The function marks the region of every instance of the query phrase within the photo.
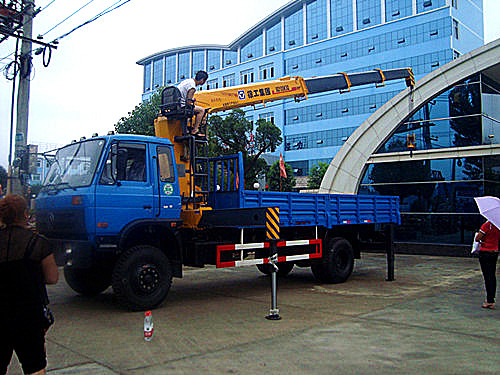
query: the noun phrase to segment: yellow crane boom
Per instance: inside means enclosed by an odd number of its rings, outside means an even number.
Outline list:
[[[405,79],[408,86],[413,86],[415,82],[411,68],[399,68],[401,69],[377,70],[355,73],[340,73],[327,76],[306,78],[300,77],[284,77],[279,79],[223,88],[195,92],[195,104],[208,110],[208,113],[212,113],[259,104],[284,99],[294,98],[295,100],[306,99],[308,94],[312,94],[336,90],[347,91],[352,87],[374,83],[378,86],[383,85],[386,81],[398,79]]]

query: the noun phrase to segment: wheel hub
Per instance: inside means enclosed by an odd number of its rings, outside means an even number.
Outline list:
[[[142,292],[146,293],[150,293],[156,289],[160,284],[160,274],[155,266],[148,264],[141,266],[138,270],[137,278],[139,287]]]

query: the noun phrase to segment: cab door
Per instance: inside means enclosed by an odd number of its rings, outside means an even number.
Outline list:
[[[109,150],[100,175],[99,181],[96,186],[95,202],[96,208],[96,235],[102,235],[117,234],[128,224],[133,221],[153,218],[155,197],[153,187],[153,176],[147,143],[131,142],[119,142],[112,145]]]
[[[154,167],[155,173],[155,192],[157,195],[155,202],[155,216],[162,219],[172,219],[176,220],[180,219],[181,205],[181,201],[180,192],[176,170],[174,167],[173,150],[173,146],[150,144],[150,151],[156,163]]]

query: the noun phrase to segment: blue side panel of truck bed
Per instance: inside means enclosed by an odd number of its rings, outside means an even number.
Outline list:
[[[399,197],[393,196],[360,195],[338,194],[319,194],[244,190],[243,163],[241,153],[237,155],[227,155],[210,159],[209,166],[210,174],[210,192],[208,196],[208,205],[216,210],[248,208],[279,207],[280,226],[323,226],[329,228],[338,225],[344,225],[378,223],[383,224],[391,223],[400,224]]]
[[[335,194],[311,194],[280,192],[256,191],[244,191],[222,192],[212,193],[210,199],[211,206],[215,209],[272,207],[279,207],[280,226],[284,227],[291,226],[324,226],[330,228],[337,225],[345,225],[375,223],[391,223],[400,224],[399,197],[395,196],[382,196]]]

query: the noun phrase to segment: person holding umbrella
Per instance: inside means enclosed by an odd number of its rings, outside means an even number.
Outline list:
[[[474,198],[482,216],[488,219],[481,227],[474,240],[480,242],[479,257],[479,261],[484,280],[486,292],[486,301],[482,303],[482,308],[495,309],[496,285],[497,285],[496,276],[496,268],[498,257],[500,234],[500,204],[500,198],[488,197],[482,197]]]

